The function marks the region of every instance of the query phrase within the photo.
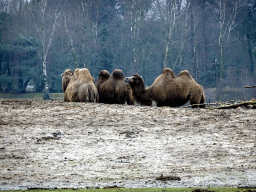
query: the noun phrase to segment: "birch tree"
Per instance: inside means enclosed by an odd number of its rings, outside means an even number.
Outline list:
[[[132,43],[132,56],[133,62],[135,69],[136,72],[138,72],[138,52],[139,50],[137,45],[138,43],[139,32],[141,20],[142,19],[139,14],[140,12],[141,11],[137,9],[136,2],[137,4],[136,0],[132,0],[131,11],[130,9],[131,23],[131,27],[130,27]]]
[[[167,17],[166,17],[168,28],[168,35],[166,44],[165,48],[163,64],[163,68],[167,68],[168,66],[168,55],[169,55],[171,39],[173,34],[174,29],[176,21],[177,11],[177,4],[176,0],[168,0],[166,1],[167,13]]]
[[[215,57],[215,65],[217,68],[218,73],[217,84],[217,97],[219,100],[224,81],[223,80],[225,72],[225,63],[224,56],[225,52],[224,51],[225,47],[228,43],[230,36],[232,30],[239,24],[235,22],[237,11],[237,6],[238,8],[237,0],[234,3],[233,8],[230,14],[227,14],[227,9],[227,4],[226,0],[216,0],[218,5],[219,15],[219,28],[218,47],[219,57]],[[227,19],[227,15],[230,17],[228,18]]]
[[[33,3],[28,5],[30,16],[32,16],[32,22],[34,26],[36,33],[35,35],[39,36],[39,38],[41,46],[39,46],[37,50],[38,54],[39,55],[42,62],[42,66],[43,70],[42,72],[44,80],[44,84],[43,97],[44,100],[48,100],[50,99],[49,92],[49,87],[47,71],[47,56],[48,58],[50,48],[53,40],[57,25],[57,21],[61,12],[57,10],[59,9],[59,5],[57,2],[56,8],[52,10],[48,4],[48,0],[41,0],[43,1]],[[19,34],[20,36],[28,41],[33,44],[25,35],[21,34]]]
[[[89,11],[89,2],[84,2],[84,3],[82,2],[81,4],[83,19],[84,17],[83,22],[83,29],[82,44],[82,51],[83,59],[85,59],[86,55],[85,46],[86,48],[86,42],[87,44],[86,39],[87,27],[88,23]],[[87,67],[86,64],[87,63],[84,63],[84,67]]]
[[[91,6],[91,2],[90,1],[86,2],[76,1],[70,1],[66,0],[66,1],[62,7],[63,7],[62,11],[62,20],[63,20],[62,24],[58,24],[59,27],[64,30],[65,33],[68,40],[67,43],[71,52],[75,66],[78,67],[82,65],[82,61],[85,60],[86,50],[85,52],[86,44],[89,42],[86,42],[86,37],[88,25],[89,10]],[[83,66],[84,67],[88,67],[84,61]],[[78,27],[76,26],[79,26],[79,28],[75,30],[73,29]],[[79,49],[81,50],[81,54],[79,54]],[[70,10],[70,7],[72,7],[72,10]]]

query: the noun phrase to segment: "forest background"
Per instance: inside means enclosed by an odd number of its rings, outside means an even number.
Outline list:
[[[109,0],[0,0],[0,92],[23,93],[29,91],[44,92],[44,99],[49,98],[49,92],[62,92],[61,83],[61,73],[68,68],[72,69],[85,67],[89,69],[96,81],[100,70],[107,69],[110,73],[117,68],[123,70],[125,76],[130,76],[137,73],[143,76],[146,85],[150,86],[155,79],[161,72],[164,67],[169,67],[178,75],[181,70],[188,70],[195,80],[204,87],[207,101],[237,99],[250,99],[256,96],[254,89],[245,89],[244,86],[255,85],[256,67],[255,63],[256,51],[256,0]]]

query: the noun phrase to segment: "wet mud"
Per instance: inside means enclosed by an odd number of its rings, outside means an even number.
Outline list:
[[[66,103],[58,101],[24,100],[12,100],[0,99],[0,190],[9,189],[54,188],[92,188],[133,187],[256,187],[256,160],[255,156],[256,138],[256,109],[243,109],[219,110],[161,107],[148,107],[121,105],[112,105],[93,103]]]

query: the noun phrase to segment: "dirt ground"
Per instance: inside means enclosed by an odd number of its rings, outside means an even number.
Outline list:
[[[77,188],[117,186],[122,187],[219,187],[256,186],[256,110],[250,109],[216,110],[183,108],[130,106],[126,105],[113,105],[90,103],[66,103],[59,101],[22,100],[12,100],[0,99],[0,190],[11,189],[46,188]],[[163,180],[156,180],[159,176]]]

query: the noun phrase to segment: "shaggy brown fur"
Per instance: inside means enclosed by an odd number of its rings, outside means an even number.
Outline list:
[[[121,70],[117,69],[116,69],[112,72],[112,76],[107,80],[101,84],[99,86],[98,91],[99,89],[99,93],[100,101],[98,101],[102,103],[115,104],[125,104],[126,100],[128,102],[126,103],[130,105],[134,104],[133,93],[132,95],[132,90],[129,84],[124,81],[124,76]]]
[[[110,73],[106,70],[101,70],[99,74],[99,77],[95,85],[97,89],[98,90],[99,90],[99,86],[104,82],[110,78]]]
[[[110,78],[110,73],[106,70],[101,70],[99,74],[99,77],[95,85],[98,91],[99,92],[99,86]],[[99,102],[102,103],[103,103],[101,98],[100,95],[99,93],[99,95]]]
[[[195,82],[193,78],[192,78],[187,70],[182,71],[176,78],[173,71],[169,68],[165,68],[160,76],[156,78],[152,85],[147,89],[145,89],[144,82],[141,76],[137,75],[130,77],[125,79],[131,86],[136,101],[142,105],[152,105],[152,100],[156,100],[157,106],[164,106],[177,107],[183,105],[189,101],[191,105],[196,104],[203,104],[205,99],[203,87]],[[204,105],[199,107],[205,107]],[[195,108],[199,106],[193,106]]]
[[[77,68],[75,71],[73,76],[72,77],[64,94],[64,101],[77,102],[98,102],[99,96],[98,97],[98,92],[94,84],[94,79],[87,68],[83,68],[81,69]]]
[[[62,88],[63,92],[65,92],[68,85],[74,73],[71,69],[67,69],[64,71],[65,72],[61,74],[62,78]]]

